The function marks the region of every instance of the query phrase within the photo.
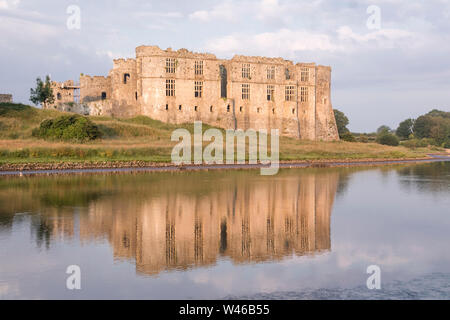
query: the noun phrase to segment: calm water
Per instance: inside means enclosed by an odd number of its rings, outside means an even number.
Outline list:
[[[415,298],[450,299],[450,162],[359,168],[304,169],[287,169],[272,177],[259,176],[259,170],[207,172],[99,174],[0,178],[0,298],[136,298],[140,299],[219,298],[305,299],[390,298],[406,299]],[[80,265],[82,289],[77,291],[66,290],[66,268],[70,265]],[[381,268],[381,290],[368,290],[366,267],[374,264]]]

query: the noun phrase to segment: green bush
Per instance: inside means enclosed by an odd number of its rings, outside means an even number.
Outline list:
[[[390,133],[386,132],[383,132],[377,137],[377,141],[379,144],[393,146],[398,146],[399,144],[399,139],[394,135]]]
[[[57,140],[79,142],[84,142],[97,139],[101,137],[101,133],[98,127],[87,118],[77,115],[66,115],[53,119],[47,119],[41,122],[40,127],[33,130],[33,136],[50,140]]]
[[[344,132],[346,133],[343,133],[341,137],[340,136],[341,140],[351,142],[355,142],[356,140],[354,136],[349,132]]]

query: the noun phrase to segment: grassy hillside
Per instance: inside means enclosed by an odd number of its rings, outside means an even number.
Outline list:
[[[170,137],[174,129],[183,127],[193,132],[193,124],[176,125],[168,124],[142,116],[126,119],[121,119],[103,116],[93,116],[89,117],[99,128],[102,133],[102,139],[97,140],[86,143],[72,143],[42,140],[32,136],[32,130],[38,127],[43,120],[60,116],[65,113],[54,110],[43,110],[20,104],[0,104],[0,163],[37,162],[76,161],[124,161],[137,160],[153,162],[170,162],[170,154],[175,143],[170,141]],[[389,147],[373,143],[325,142],[300,141],[295,139],[280,137],[280,160],[350,159],[375,158],[413,158],[422,157],[432,150],[426,148],[411,150],[404,147]],[[204,125],[204,130],[211,127]]]

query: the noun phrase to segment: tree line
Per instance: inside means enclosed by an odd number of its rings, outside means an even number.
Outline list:
[[[433,146],[446,148],[450,148],[450,112],[443,111],[435,109],[417,118],[408,118],[401,122],[395,130],[390,128],[389,126],[383,125],[378,128],[376,133],[351,133],[347,126],[349,123],[347,116],[335,108],[334,112],[339,135],[341,140],[355,142],[375,142],[386,145],[396,146],[400,144],[411,148]]]

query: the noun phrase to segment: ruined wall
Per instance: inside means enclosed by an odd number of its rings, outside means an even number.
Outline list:
[[[319,66],[317,68],[316,91],[316,108],[315,112],[316,126],[315,136],[316,140],[330,141],[339,140],[339,137],[336,124],[333,110],[331,104],[331,67]]]
[[[145,115],[158,120],[175,124],[190,123],[196,120],[227,129],[274,129],[278,129],[281,135],[304,139],[330,141],[339,139],[330,99],[331,68],[322,66],[317,66],[313,63],[297,63],[279,58],[251,57],[238,55],[229,60],[218,59],[212,54],[191,52],[185,49],[174,51],[170,49],[163,50],[156,46],[141,46],[136,48],[136,59],[115,59],[108,77],[94,77],[84,76],[80,77],[81,101],[86,104],[85,110],[90,114],[104,114],[125,117]],[[247,98],[243,93],[243,87],[249,88]]]
[[[74,91],[74,80],[69,80],[64,82],[57,82],[51,81],[51,85],[54,97],[54,103],[50,105],[47,105],[47,108],[52,108],[59,109],[63,111],[67,111],[61,109],[61,105],[70,103],[70,104],[74,103],[75,92]]]
[[[140,108],[138,102],[137,82],[136,63],[136,59],[117,59],[113,61],[113,69],[109,72],[109,77],[111,80],[111,88],[112,92],[111,96],[112,104],[112,115],[125,117],[138,115],[140,112]]]
[[[13,102],[12,95],[10,94],[0,94],[0,103],[11,103]]]
[[[146,115],[159,120],[171,123],[178,123],[192,122],[196,120],[201,120],[210,124],[227,128],[234,127],[231,109],[227,107],[231,102],[221,98],[220,91],[220,77],[219,66],[221,62],[214,55],[193,53],[183,49],[176,51],[168,50],[164,51],[156,47],[138,47],[136,51],[138,72],[138,90],[142,114]],[[166,79],[175,80],[175,94],[171,96],[166,96]],[[166,62],[168,58],[173,60],[175,64],[175,73],[166,73]],[[202,63],[202,74],[195,74],[195,61]],[[195,95],[195,81],[202,87],[200,97]]]

